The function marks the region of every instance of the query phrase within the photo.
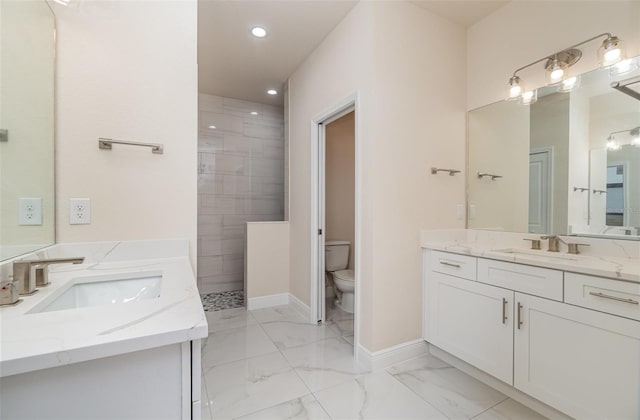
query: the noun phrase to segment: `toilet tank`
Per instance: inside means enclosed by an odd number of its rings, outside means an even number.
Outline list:
[[[331,272],[346,269],[348,266],[350,241],[327,241],[325,244],[325,271]]]

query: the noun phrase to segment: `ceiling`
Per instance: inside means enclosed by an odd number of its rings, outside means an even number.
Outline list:
[[[461,25],[467,27],[472,25],[483,18],[487,16],[500,7],[510,2],[510,0],[420,0],[416,0],[411,2],[453,22]]]
[[[268,104],[283,105],[282,85],[304,60],[322,41],[354,6],[357,1],[325,1],[291,0],[284,1],[198,0],[198,40],[199,92]],[[260,39],[252,37],[249,30],[255,26],[261,26],[268,30],[267,37]],[[266,90],[274,88],[280,92],[275,96],[266,95]]]
[[[357,1],[311,0],[198,0],[198,40],[199,92],[256,102],[277,105],[283,105],[282,85],[304,60],[323,40],[355,5]],[[510,1],[506,0],[417,0],[411,2],[453,22],[468,27]],[[262,26],[268,30],[267,37],[260,39],[251,36],[250,29],[255,26]],[[265,93],[269,89],[277,89],[280,93],[274,97]]]

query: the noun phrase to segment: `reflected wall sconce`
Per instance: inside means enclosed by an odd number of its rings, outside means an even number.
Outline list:
[[[622,41],[610,33],[602,33],[572,46],[516,69],[506,85],[506,100],[518,100],[520,104],[529,105],[537,101],[537,90],[533,89],[527,90],[522,78],[517,74],[521,71],[541,62],[545,62],[544,66],[546,73],[547,85],[558,85],[558,92],[568,92],[580,85],[578,76],[569,77],[568,69],[582,58],[582,51],[578,47],[602,37],[606,37],[598,50],[598,64],[602,67],[609,67],[626,60]]]
[[[495,174],[480,172],[477,173],[477,178],[482,179],[485,177],[490,177],[492,181],[496,181],[495,180],[503,177],[503,176]]]
[[[618,150],[622,145],[628,142],[620,143],[616,138],[616,134],[627,133],[631,138],[628,144],[640,147],[640,126],[639,126],[632,129],[622,130],[611,132],[607,138],[607,144],[606,142],[607,149],[612,150]]]

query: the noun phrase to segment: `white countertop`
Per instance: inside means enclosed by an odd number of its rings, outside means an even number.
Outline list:
[[[207,336],[208,327],[188,255],[188,241],[183,240],[112,242],[55,245],[30,256],[39,258],[72,257],[85,256],[84,264],[50,266],[49,279],[51,284],[32,296],[20,296],[24,301],[15,306],[0,308],[0,376],[7,376],[172,344],[199,339]],[[136,302],[36,313],[28,313],[36,305],[62,289],[71,281],[79,277],[142,273],[162,274],[160,297]]]
[[[532,251],[523,239],[540,237],[534,234],[475,230],[439,230],[421,232],[421,246],[424,248],[454,253],[566,271],[640,283],[640,248],[637,241],[625,241],[624,240],[561,236],[567,242],[586,243],[590,246],[581,248],[582,253],[578,255],[566,254],[566,246],[561,245],[561,253],[551,253],[545,250]],[[503,252],[505,250],[517,250],[523,253]],[[543,241],[543,248],[546,248],[546,241]]]

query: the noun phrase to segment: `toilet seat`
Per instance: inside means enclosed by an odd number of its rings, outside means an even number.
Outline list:
[[[354,271],[352,270],[341,270],[334,272],[335,279],[336,278],[345,281],[355,282],[354,281]]]

